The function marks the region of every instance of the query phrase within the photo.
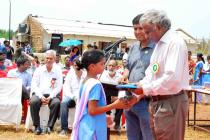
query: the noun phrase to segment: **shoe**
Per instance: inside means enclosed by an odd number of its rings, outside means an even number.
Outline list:
[[[36,135],[40,135],[42,132],[41,128],[39,126],[35,128],[34,133]]]
[[[116,125],[115,124],[114,128],[117,132],[118,135],[121,135],[121,127]]]
[[[63,130],[65,129],[61,130],[61,133],[60,131],[59,136],[63,136],[61,137],[66,136],[67,136],[68,133],[67,130]]]
[[[46,129],[46,133],[49,134],[52,132],[52,128],[51,127],[47,127]]]
[[[119,125],[115,125],[114,128],[116,130],[120,130],[121,129]]]

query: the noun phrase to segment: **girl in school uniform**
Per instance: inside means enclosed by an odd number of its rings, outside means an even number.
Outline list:
[[[106,98],[103,87],[99,80],[97,80],[97,76],[102,73],[104,69],[105,59],[104,55],[102,51],[93,49],[94,50],[89,50],[84,53],[82,57],[81,64],[78,64],[80,69],[81,68],[85,68],[87,71],[87,76],[84,80],[82,84],[80,86],[79,97],[77,101],[74,124],[73,125],[73,129],[71,139],[74,140],[107,140],[107,122],[111,124],[112,122],[109,116],[107,118],[106,112],[116,108],[120,109],[121,108],[125,108],[127,107],[127,103],[119,99],[112,103],[113,104],[106,105]]]
[[[202,53],[198,53],[197,56],[197,60],[195,68],[194,77],[193,81],[194,80],[193,84],[194,82],[194,85],[201,86],[202,86],[202,72],[203,66],[205,62],[203,56],[203,54]],[[202,103],[202,94],[197,92],[197,101],[198,103]]]
[[[207,87],[209,91],[210,86],[209,88],[210,84],[210,55],[208,55],[207,58],[207,63],[205,63],[203,67],[202,74],[203,78],[202,76],[203,86],[207,86]],[[206,94],[205,97],[204,103],[207,104],[208,104],[208,99],[209,95]]]

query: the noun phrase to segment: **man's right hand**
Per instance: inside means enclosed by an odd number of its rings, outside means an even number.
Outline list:
[[[129,82],[127,77],[124,77],[123,75],[123,77],[119,79],[119,83],[122,84],[127,84]]]
[[[41,101],[43,105],[47,105],[48,103],[47,97],[46,99],[43,95],[41,98]]]

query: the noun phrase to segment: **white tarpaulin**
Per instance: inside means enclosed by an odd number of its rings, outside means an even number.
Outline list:
[[[6,125],[11,124],[13,124],[20,125],[21,121],[22,111],[21,97],[22,89],[22,81],[21,79],[11,78],[0,78],[0,124]]]

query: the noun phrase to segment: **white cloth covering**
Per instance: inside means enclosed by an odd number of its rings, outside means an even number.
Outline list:
[[[20,125],[21,121],[22,111],[21,97],[22,89],[22,81],[21,79],[11,78],[0,78],[0,124],[7,125],[13,124]]]

